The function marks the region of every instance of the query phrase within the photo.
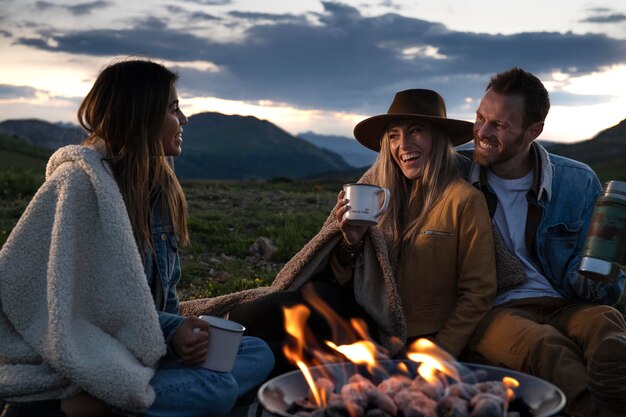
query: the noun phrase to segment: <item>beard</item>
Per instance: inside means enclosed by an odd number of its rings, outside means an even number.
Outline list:
[[[524,138],[524,133],[520,134],[512,140],[508,140],[505,145],[497,140],[486,140],[490,143],[496,143],[500,146],[494,151],[486,151],[481,148],[479,143],[479,137],[474,133],[474,150],[473,159],[479,166],[491,167],[503,164],[514,158],[523,151],[524,145],[523,136]]]

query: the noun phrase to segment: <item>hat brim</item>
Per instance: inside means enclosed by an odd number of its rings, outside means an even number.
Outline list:
[[[430,116],[410,114],[393,113],[374,116],[366,119],[358,123],[354,129],[354,136],[361,144],[374,151],[379,152],[381,147],[381,139],[388,125],[393,121],[409,119],[425,120],[440,127],[449,134],[452,146],[457,146],[468,142],[473,139],[473,123],[460,120]]]

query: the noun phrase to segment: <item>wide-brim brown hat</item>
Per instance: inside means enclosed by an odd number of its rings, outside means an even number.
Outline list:
[[[411,89],[396,93],[393,101],[386,114],[370,117],[358,123],[354,129],[354,136],[360,143],[372,150],[379,152],[381,147],[381,139],[388,125],[393,121],[407,119],[418,119],[425,120],[440,127],[448,133],[453,146],[457,146],[470,141],[473,137],[473,123],[465,121],[447,118],[444,100],[437,92],[426,89]]]

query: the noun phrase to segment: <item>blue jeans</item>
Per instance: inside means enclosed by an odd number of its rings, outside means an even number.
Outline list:
[[[243,336],[233,370],[229,373],[223,372],[214,372],[198,366],[187,365],[179,361],[161,361],[150,383],[156,394],[155,402],[146,410],[138,414],[122,414],[118,412],[114,415],[157,417],[221,417],[226,415],[230,412],[238,398],[260,385],[268,375],[274,366],[274,357],[268,345],[262,340],[254,337]]]

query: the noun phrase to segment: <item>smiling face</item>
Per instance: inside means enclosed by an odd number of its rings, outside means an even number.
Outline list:
[[[432,148],[432,133],[430,123],[421,120],[410,119],[391,122],[387,131],[391,154],[394,160],[406,178],[410,180],[415,180],[421,177],[423,173]]]
[[[163,126],[161,138],[164,154],[164,156],[179,156],[182,151],[182,127],[187,123],[188,119],[182,112],[179,107],[178,97],[176,88],[174,84],[171,84],[168,102],[168,108]]]
[[[524,127],[524,99],[520,96],[499,94],[490,89],[484,95],[476,112],[476,119],[474,125],[474,142],[475,146],[474,159],[478,164],[491,167],[492,171],[502,178],[519,178],[528,173],[531,167],[530,152],[531,143],[541,132],[544,123],[534,123],[528,127]]]

